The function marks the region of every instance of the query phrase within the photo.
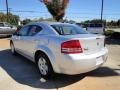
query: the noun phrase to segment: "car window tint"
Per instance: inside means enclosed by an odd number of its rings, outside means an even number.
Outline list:
[[[87,34],[89,33],[78,26],[76,25],[51,25],[54,29],[55,30],[61,35],[69,35],[82,34]]]
[[[67,35],[73,34],[77,34],[76,33],[73,27],[69,27],[65,26],[67,27],[63,27],[63,33]]]
[[[29,31],[28,35],[30,36],[34,36],[35,35],[43,29],[39,26],[35,25],[34,25],[30,27],[32,28],[29,29]]]
[[[2,23],[0,23],[0,27],[4,27],[4,24]]]
[[[60,35],[64,32],[63,31],[61,27],[56,25],[55,27],[55,25],[51,25]]]
[[[98,27],[103,27],[103,24],[89,24],[88,28],[89,27],[93,28]]]
[[[19,33],[20,36],[26,36],[28,32],[29,28],[29,26],[24,26],[26,27],[21,28],[18,33]]]
[[[89,28],[90,27],[95,27],[95,25],[94,24],[90,24]]]

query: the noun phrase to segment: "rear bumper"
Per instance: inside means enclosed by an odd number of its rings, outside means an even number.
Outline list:
[[[60,57],[59,64],[58,62],[59,66],[60,72],[56,72],[59,73],[69,74],[70,75],[83,73],[91,71],[99,67],[106,61],[108,56],[108,52],[107,48],[104,48],[104,49],[97,53],[91,55],[77,54],[65,55],[67,54],[62,54]]]

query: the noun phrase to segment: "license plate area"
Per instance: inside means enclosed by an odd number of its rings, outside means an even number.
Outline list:
[[[99,65],[103,63],[103,57],[101,56],[99,57],[97,57],[96,60],[96,65]]]

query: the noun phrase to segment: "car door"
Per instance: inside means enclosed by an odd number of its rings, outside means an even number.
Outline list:
[[[24,40],[26,36],[27,38],[28,31],[30,27],[31,26],[25,26],[19,30],[15,36],[14,34],[14,42],[15,48],[16,48],[18,52],[22,53],[26,53],[25,50],[25,45],[24,47],[25,40]]]
[[[40,39],[36,37],[39,37],[37,35],[42,29],[42,27],[35,25],[30,25],[30,27],[28,31],[27,36],[22,37],[22,38],[24,41],[23,45],[24,47],[24,51],[26,55],[26,58],[27,56],[30,60],[34,60],[34,52],[36,49],[37,44],[39,40]]]

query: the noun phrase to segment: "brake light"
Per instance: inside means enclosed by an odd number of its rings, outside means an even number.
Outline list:
[[[67,41],[61,44],[61,53],[70,54],[82,53],[83,52],[81,47],[80,42],[79,40],[69,40],[71,41]]]

